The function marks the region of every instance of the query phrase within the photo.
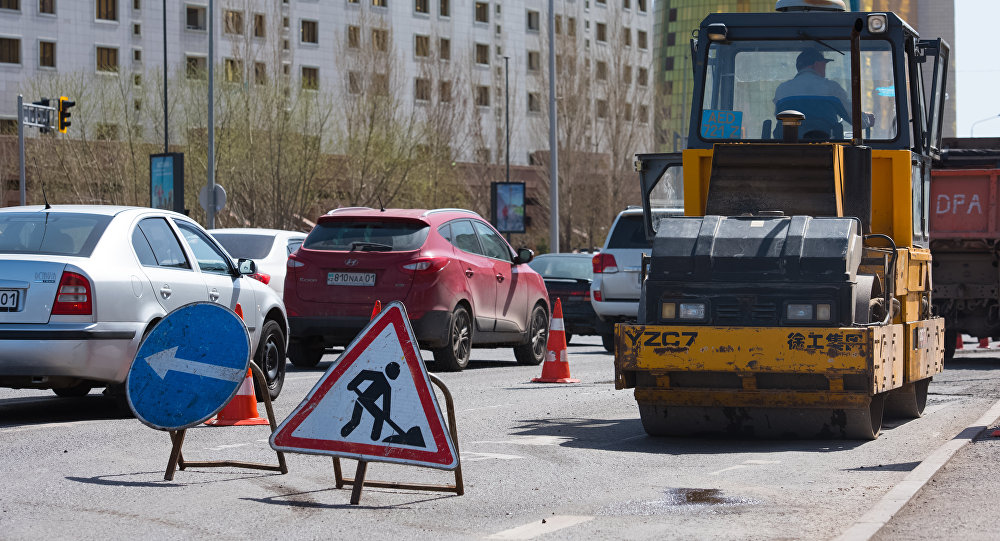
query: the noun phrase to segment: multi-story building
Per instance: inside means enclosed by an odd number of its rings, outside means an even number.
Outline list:
[[[391,53],[398,62],[398,95],[402,104],[418,109],[437,95],[466,93],[475,109],[470,120],[484,136],[463,150],[464,161],[503,163],[506,113],[510,112],[510,163],[528,164],[534,151],[549,149],[544,129],[529,126],[547,126],[548,76],[547,0],[190,0],[162,2],[151,0],[0,0],[0,125],[0,131],[11,134],[16,128],[16,96],[29,80],[49,74],[162,73],[165,59],[169,72],[203,73],[208,64],[208,24],[214,19],[215,59],[221,77],[264,84],[269,76],[283,76],[301,87],[328,93],[334,101],[355,90],[356,78],[371,75],[354,71],[347,59],[356,52],[372,48]],[[611,57],[617,48],[628,48],[633,54],[634,73],[647,78],[628,77],[623,84],[653,87],[647,66],[652,66],[650,0],[556,0],[555,9],[556,32],[573,38],[581,55],[594,54],[595,61],[585,63],[595,82],[607,77],[597,56]],[[450,79],[437,77],[433,86],[428,71],[440,71],[444,65],[464,84],[450,86]],[[651,109],[652,93],[644,103],[635,104],[637,111]],[[599,95],[589,105],[599,118],[601,105]],[[147,130],[144,135],[152,141],[163,135]],[[148,78],[135,77],[136,84],[152,84]],[[27,103],[41,96],[24,96]]]
[[[775,10],[776,0],[656,0],[654,32],[656,39],[655,51],[657,80],[662,86],[661,102],[656,106],[657,143],[660,150],[675,151],[685,147],[690,119],[691,91],[693,80],[690,40],[706,15],[715,12],[771,12]],[[952,61],[949,68],[948,95],[956,96],[955,65],[954,0],[846,0],[845,5],[857,11],[892,11],[914,26],[922,37],[941,37],[951,46]],[[944,136],[953,137],[956,130],[955,101],[952,97],[945,105]]]

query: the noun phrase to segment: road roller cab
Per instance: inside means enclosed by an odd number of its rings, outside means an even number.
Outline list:
[[[927,231],[931,159],[938,153],[949,48],[942,40],[923,40],[895,14],[846,12],[840,0],[779,1],[775,13],[711,14],[702,22],[693,44],[695,79],[688,145],[682,153],[637,154],[646,231],[654,246],[644,262],[638,324],[616,326],[616,387],[633,388],[645,429],[655,435],[725,432],[746,435],[869,438],[879,435],[883,414],[915,418],[923,412],[929,379],[943,368],[943,321],[931,315],[931,281]],[[686,217],[664,217],[657,210],[677,198],[682,191]]]

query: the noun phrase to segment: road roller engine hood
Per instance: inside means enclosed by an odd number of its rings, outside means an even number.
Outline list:
[[[854,321],[853,290],[864,250],[859,221],[853,218],[794,216],[749,216],[727,217],[710,215],[702,217],[670,217],[659,220],[646,282],[646,298],[659,300],[643,306],[646,323],[779,325],[788,323],[826,325],[833,323],[850,325]]]

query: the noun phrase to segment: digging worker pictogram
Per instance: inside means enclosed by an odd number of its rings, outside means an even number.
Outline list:
[[[360,425],[363,411],[367,411],[373,418],[373,423],[371,433],[371,440],[377,441],[381,435],[385,422],[397,433],[382,440],[387,443],[399,443],[421,447],[425,446],[420,429],[415,426],[405,432],[390,418],[391,406],[391,386],[388,380],[395,380],[400,374],[400,365],[395,362],[389,362],[385,368],[385,373],[372,370],[362,370],[347,386],[348,390],[355,392],[358,396],[356,400],[350,421],[341,428],[341,436],[346,438]],[[362,392],[359,388],[366,381],[370,383]],[[376,402],[382,398],[381,408]]]

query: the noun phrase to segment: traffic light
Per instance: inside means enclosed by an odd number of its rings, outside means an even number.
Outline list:
[[[48,107],[50,104],[50,100],[47,98],[43,98],[39,101],[33,102],[33,105]],[[50,132],[49,127],[41,127],[39,131],[43,134],[46,134]],[[47,110],[45,113],[46,125],[50,125],[50,120],[49,113]]]
[[[72,124],[69,121],[70,114],[69,109],[75,106],[75,102],[64,96],[59,98],[58,115],[58,129],[60,133],[66,133],[68,128]]]

